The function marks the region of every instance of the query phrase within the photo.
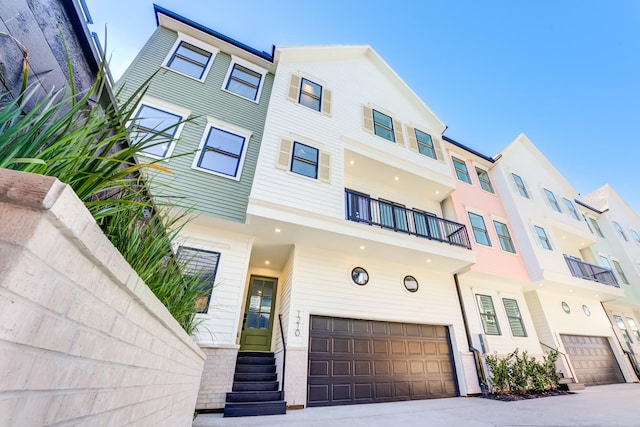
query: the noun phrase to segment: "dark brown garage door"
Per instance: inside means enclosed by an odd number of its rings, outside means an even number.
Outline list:
[[[308,376],[308,406],[320,406],[393,401],[457,396],[457,387],[453,365],[448,329],[443,326],[410,324],[311,316]]]
[[[565,335],[561,335],[562,340],[578,380],[585,385],[597,385],[619,383],[625,382],[618,364],[610,346],[608,339],[604,337]]]

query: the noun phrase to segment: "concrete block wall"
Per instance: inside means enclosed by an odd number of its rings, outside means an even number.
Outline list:
[[[204,368],[196,405],[197,411],[210,411],[215,412],[225,407],[226,397],[226,393],[232,391],[233,381],[239,345],[217,346],[209,345],[205,345],[200,348],[205,354],[207,358]]]
[[[205,356],[107,239],[71,189],[54,178],[0,169],[0,425],[14,426],[73,425],[100,426],[141,425],[191,426]]]

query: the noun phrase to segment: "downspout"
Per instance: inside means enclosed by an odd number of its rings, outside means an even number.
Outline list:
[[[461,309],[464,327],[466,333],[469,350],[473,353],[476,366],[476,373],[481,389],[483,395],[488,394],[488,383],[480,356],[480,351],[473,347],[473,344],[469,326],[467,319],[467,315],[463,301],[460,284],[458,279],[458,275],[456,272],[453,276],[456,288],[459,305]]]

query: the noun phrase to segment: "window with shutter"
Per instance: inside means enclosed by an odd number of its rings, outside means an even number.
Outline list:
[[[494,307],[491,296],[477,294],[476,298],[480,314],[484,332],[488,335],[501,335],[501,334]]]
[[[311,178],[316,179],[318,175],[318,149],[309,146],[295,141],[293,147],[293,154],[291,164],[291,171]]]
[[[322,182],[330,182],[330,155],[325,152],[320,152],[319,178]]]
[[[323,93],[321,107],[321,112],[326,115],[331,116],[331,113],[332,91],[328,89],[324,88],[323,89]]]
[[[373,134],[374,132],[372,113],[372,109],[366,106],[363,106],[363,126],[364,130],[368,132]]]
[[[516,300],[512,299],[503,298],[503,302],[504,306],[512,333],[514,337],[525,337],[527,336],[525,328],[523,323],[521,314]]]

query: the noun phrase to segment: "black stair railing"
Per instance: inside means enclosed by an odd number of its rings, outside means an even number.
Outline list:
[[[408,208],[390,201],[374,199],[366,195],[350,190],[345,190],[346,200],[346,220],[358,222],[420,237],[438,241],[452,245],[471,249],[469,238],[465,225],[438,217],[430,213]]]
[[[564,255],[565,260],[571,272],[572,276],[602,283],[610,286],[619,287],[616,277],[610,269],[582,261],[581,260]]]
[[[282,321],[282,314],[279,314],[278,317],[279,323],[280,333],[283,349],[282,375],[281,388],[282,400],[285,400],[285,379],[286,357],[286,344],[284,336]]]

